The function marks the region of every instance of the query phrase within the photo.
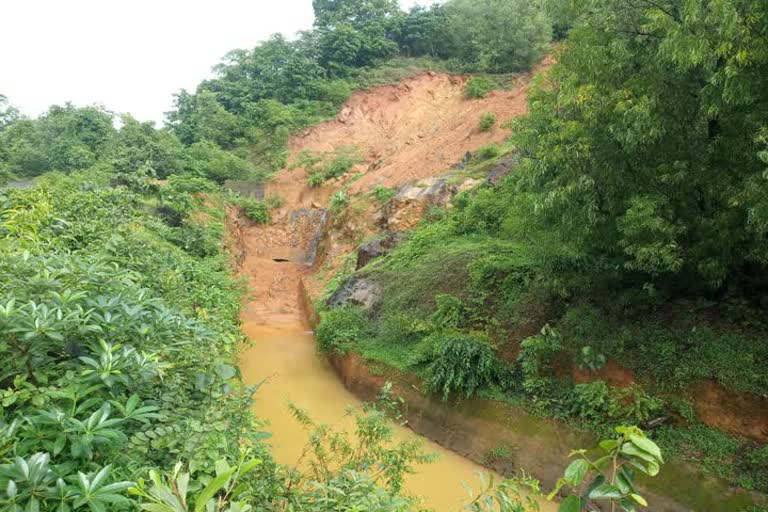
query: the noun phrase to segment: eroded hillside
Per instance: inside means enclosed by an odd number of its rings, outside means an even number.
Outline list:
[[[511,132],[503,126],[506,121],[526,113],[526,92],[533,75],[549,64],[545,62],[530,73],[515,78],[507,89],[493,91],[482,99],[469,99],[464,95],[468,77],[430,72],[411,77],[396,85],[382,86],[355,93],[344,106],[336,119],[320,124],[294,135],[289,144],[289,166],[277,173],[266,186],[265,196],[280,198],[282,204],[268,227],[242,222],[240,228],[246,256],[243,262],[243,271],[249,278],[254,300],[248,306],[249,320],[271,325],[292,322],[299,316],[298,289],[302,278],[310,273],[319,274],[316,285],[330,277],[342,257],[354,248],[354,243],[378,231],[376,205],[365,204],[340,224],[336,218],[336,232],[326,233],[323,247],[317,247],[327,224],[334,222],[333,215],[326,214],[331,196],[342,188],[353,201],[380,186],[396,189],[408,184],[418,187],[422,179],[444,175],[468,153],[488,144],[502,142]],[[359,157],[350,171],[313,188],[306,183],[310,170],[299,165],[302,153],[330,154],[341,148],[352,148]],[[479,128],[480,117],[488,112],[494,115],[498,122],[492,130],[483,133]],[[324,266],[314,265],[317,250],[324,254]]]

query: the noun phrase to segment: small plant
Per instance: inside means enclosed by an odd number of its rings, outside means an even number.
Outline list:
[[[309,173],[307,177],[307,185],[312,188],[316,188],[322,186],[326,181],[325,177],[321,171],[315,171]]]
[[[497,118],[495,114],[487,112],[481,116],[478,128],[481,132],[487,132],[491,131],[496,124]]]
[[[285,204],[285,200],[279,196],[269,196],[265,197],[264,201],[268,209],[272,210],[273,209],[277,209],[281,207]]]
[[[134,486],[128,489],[129,493],[140,498],[144,502],[141,506],[141,510],[169,512],[231,512],[252,510],[245,501],[239,501],[239,495],[243,494],[241,481],[250,472],[262,463],[260,459],[246,460],[246,454],[242,454],[239,463],[231,468],[225,459],[215,462],[216,476],[203,487],[201,482],[192,482],[192,486],[201,490],[193,495],[188,492],[190,488],[190,472],[182,472],[183,466],[181,462],[177,463],[170,475],[161,475],[155,470],[149,472],[150,486],[142,479]]]
[[[495,144],[490,144],[480,147],[473,155],[473,159],[478,162],[489,160],[498,157],[501,153],[501,149]]]
[[[316,155],[301,157],[299,159],[299,164],[302,164],[307,173],[307,182],[310,187],[318,187],[328,180],[342,176],[348,173],[361,159],[358,154],[357,148],[351,146],[338,148],[334,153],[330,161],[322,166],[318,167],[320,161]]]
[[[545,394],[552,380],[551,373],[555,358],[562,348],[559,334],[547,324],[542,329],[539,335],[526,338],[520,345],[521,350],[518,359],[523,375],[523,387],[526,392],[534,396]]]
[[[486,97],[490,92],[498,87],[498,84],[493,80],[484,76],[474,76],[467,81],[465,89],[465,94],[468,99],[481,99]]]
[[[397,190],[393,188],[389,188],[382,185],[377,185],[372,191],[373,195],[380,204],[386,204],[394,198],[397,193]]]
[[[510,479],[506,479],[496,485],[493,476],[486,480],[485,475],[480,475],[482,490],[465,508],[470,512],[540,512],[539,501],[542,497],[539,481],[530,477],[524,473],[517,475]]]
[[[595,372],[601,369],[605,366],[607,359],[605,355],[598,353],[590,346],[584,346],[577,356],[577,364],[580,370],[584,371]]]
[[[250,220],[259,224],[267,224],[270,220],[269,210],[266,203],[263,201],[250,198],[247,198],[241,201],[241,207],[244,215]]]
[[[619,437],[601,441],[598,445],[603,454],[594,460],[587,456],[587,449],[574,450],[571,455],[577,457],[566,469],[563,478],[559,479],[556,486],[547,499],[553,499],[562,489],[570,487],[574,493],[564,498],[559,507],[559,512],[578,512],[583,510],[589,500],[608,503],[611,510],[620,510],[626,512],[635,512],[638,506],[647,506],[647,502],[638,492],[635,486],[635,479],[638,471],[652,477],[657,475],[663,462],[661,451],[655,443],[646,437],[643,431],[636,427],[619,426],[615,430]]]
[[[484,456],[484,463],[489,465],[502,460],[509,459],[513,453],[512,449],[508,446],[498,446],[488,450]]]
[[[349,203],[349,197],[347,193],[343,190],[339,190],[333,194],[330,200],[330,210],[334,212],[338,212],[343,208]]]

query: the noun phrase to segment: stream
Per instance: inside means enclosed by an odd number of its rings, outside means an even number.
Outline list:
[[[307,410],[315,421],[335,426],[350,427],[350,418],[344,416],[349,405],[360,406],[360,401],[345,388],[329,364],[317,354],[312,334],[297,324],[277,327],[263,326],[245,319],[242,330],[256,343],[241,354],[241,370],[247,384],[251,385],[266,380],[256,397],[256,412],[259,417],[268,420],[270,424],[267,428],[273,435],[270,441],[275,459],[284,465],[294,465],[299,458],[307,440],[306,433],[290,413],[287,404],[291,402]],[[419,438],[427,452],[440,454],[436,462],[416,467],[416,473],[407,477],[406,488],[409,493],[423,498],[423,505],[438,511],[460,511],[469,498],[462,482],[477,490],[480,486],[479,473],[488,471],[482,467],[419,436],[406,428],[396,426],[396,438],[400,440]]]

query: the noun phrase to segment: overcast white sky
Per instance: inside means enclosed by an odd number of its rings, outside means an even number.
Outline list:
[[[0,92],[27,115],[36,116],[52,105],[71,101],[79,106],[100,103],[117,112],[129,112],[139,119],[162,122],[164,112],[172,107],[172,94],[182,88],[193,89],[203,79],[210,75],[210,70],[229,49],[249,48],[276,32],[292,35],[312,26],[312,0],[0,0]],[[430,4],[428,0],[399,0],[405,9],[417,3]]]

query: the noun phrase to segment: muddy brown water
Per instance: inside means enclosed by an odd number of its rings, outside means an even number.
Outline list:
[[[315,421],[348,429],[351,425],[347,407],[360,405],[360,401],[344,387],[329,364],[317,355],[313,335],[300,325],[264,326],[244,318],[243,331],[255,342],[253,346],[243,351],[240,362],[243,375],[248,385],[265,381],[256,397],[256,414],[270,422],[269,430],[274,434],[270,441],[275,459],[285,465],[295,465],[308,441],[306,433],[289,412],[288,402],[307,409]],[[461,510],[469,499],[463,483],[475,489],[480,487],[479,473],[489,473],[486,469],[402,427],[396,426],[396,439],[403,440],[420,438],[426,452],[439,454],[436,462],[416,467],[416,473],[407,477],[406,488],[409,493],[421,498],[423,505],[440,512]],[[552,503],[543,503],[543,510],[557,510]]]

